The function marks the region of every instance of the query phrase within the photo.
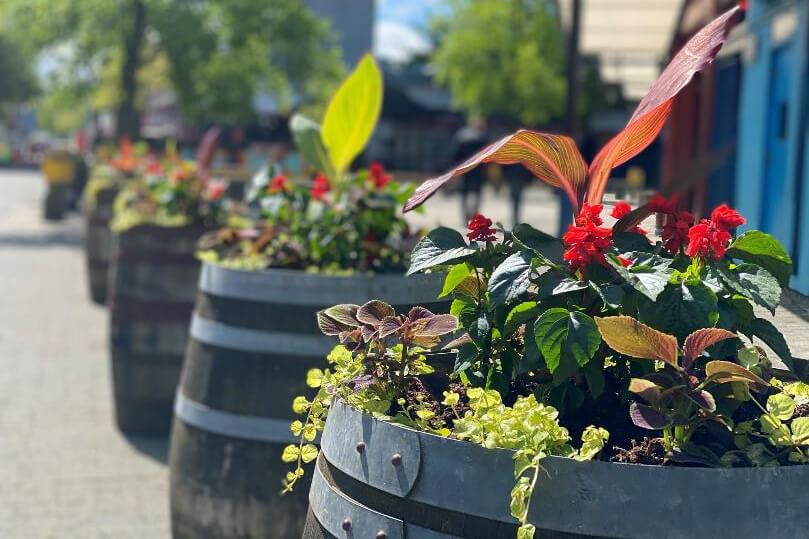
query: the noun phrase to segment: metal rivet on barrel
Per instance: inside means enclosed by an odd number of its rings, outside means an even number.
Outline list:
[[[381,530],[379,531],[378,531],[376,535],[376,539],[387,539],[387,536],[385,531]]]
[[[362,441],[361,441],[356,444],[356,451],[359,453],[364,453],[364,452],[366,448],[366,444]]]
[[[342,521],[342,529],[345,531],[349,531],[351,527],[352,524],[350,519],[347,518]]]
[[[402,458],[400,454],[397,453],[393,455],[391,459],[391,463],[395,466],[399,466],[402,462]]]

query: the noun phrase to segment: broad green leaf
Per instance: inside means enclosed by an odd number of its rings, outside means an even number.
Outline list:
[[[454,367],[454,372],[459,373],[469,368],[473,363],[477,361],[480,353],[479,348],[472,342],[465,344],[459,348]]]
[[[555,264],[561,264],[563,260],[564,245],[560,239],[545,233],[536,229],[530,225],[522,223],[515,226],[512,233],[515,243],[526,249],[530,249],[542,257]]]
[[[535,281],[538,288],[537,294],[540,299],[544,299],[553,296],[585,289],[588,287],[588,282],[580,281],[563,272],[553,269],[551,269],[541,274]]]
[[[627,252],[623,255],[626,259],[630,260],[633,264],[628,270],[633,273],[644,271],[648,268],[655,270],[663,270],[667,269],[671,266],[673,259],[660,256],[652,253],[640,251],[635,251],[631,252]]]
[[[792,271],[792,261],[788,254],[781,244],[772,236],[763,232],[753,230],[743,234],[734,241],[727,250],[727,254],[731,257],[759,265],[764,268],[777,278],[782,287],[788,287]]]
[[[341,176],[348,168],[353,160],[364,148],[373,132],[381,110],[383,86],[382,75],[371,55],[367,53],[360,61],[354,70],[338,89],[329,103],[323,120],[322,133],[323,142],[329,153],[329,158],[337,176]]]
[[[569,366],[584,366],[591,360],[600,345],[601,337],[593,319],[581,312],[571,312],[563,308],[554,308],[546,311],[538,318],[534,326],[534,336],[539,349],[545,359],[546,365],[552,374],[564,360]]]
[[[494,271],[489,279],[488,290],[491,302],[495,305],[515,300],[527,291],[530,285],[531,262],[535,255],[529,251],[522,251],[513,254],[504,260]]]
[[[623,266],[616,256],[612,254],[608,254],[606,258],[608,262],[622,278],[623,278],[634,288],[649,299],[654,302],[665,289],[671,275],[672,271],[667,268],[656,269],[646,266],[640,267],[633,271],[629,270]]]
[[[437,266],[461,262],[477,251],[469,247],[461,234],[456,230],[445,227],[440,227],[435,229],[417,243],[413,250],[411,258],[411,265],[407,273],[409,275]]]
[[[641,359],[659,360],[677,367],[678,348],[676,338],[656,330],[628,316],[614,316],[612,317],[596,317],[595,321],[602,338],[613,350],[628,356]]]
[[[789,396],[783,393],[777,393],[769,397],[766,404],[767,411],[769,412],[782,421],[786,421],[790,419],[795,411],[796,405],[795,401]]]
[[[795,372],[795,364],[788,344],[783,335],[772,323],[765,319],[760,318],[756,318],[749,324],[748,329],[750,334],[760,339],[776,353],[790,371]]]
[[[462,282],[474,272],[473,268],[466,263],[461,263],[453,266],[446,276],[442,290],[439,297],[444,297],[455,291]]]
[[[601,286],[590,280],[589,285],[599,296],[606,307],[616,309],[620,307],[624,297],[624,289],[619,285],[608,284],[604,286]]]
[[[289,128],[298,150],[305,161],[317,170],[323,173],[329,178],[334,178],[334,170],[329,159],[328,152],[323,144],[320,125],[308,118],[300,114],[294,114],[290,119],[289,124]]]
[[[670,285],[660,294],[655,302],[644,301],[638,305],[639,318],[644,322],[666,333],[672,334],[681,340],[697,329],[714,326],[719,319],[717,296],[712,290],[702,283],[697,281],[685,281],[679,284]]]
[[[503,337],[507,339],[513,335],[519,328],[519,327],[535,317],[539,314],[539,306],[537,302],[533,301],[521,303],[511,309],[506,318],[503,328]]]
[[[636,251],[649,251],[655,247],[642,235],[634,232],[614,232],[612,237],[614,246],[619,252],[624,253]]]
[[[776,308],[780,302],[782,290],[778,280],[768,271],[757,264],[743,263],[734,268],[730,268],[726,265],[718,268],[722,279],[736,292],[751,299],[774,314]]]

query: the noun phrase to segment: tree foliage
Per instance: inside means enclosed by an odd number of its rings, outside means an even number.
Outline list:
[[[527,125],[541,124],[561,113],[565,99],[564,52],[559,19],[555,2],[550,0],[504,0],[493,2],[486,0],[453,0],[453,8],[447,16],[437,19],[433,25],[439,36],[439,43],[433,58],[437,71],[438,80],[449,87],[456,104],[470,113],[483,115],[502,114],[512,117]]]

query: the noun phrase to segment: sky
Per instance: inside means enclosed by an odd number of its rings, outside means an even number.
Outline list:
[[[430,44],[422,31],[428,27],[430,17],[434,14],[441,12],[447,4],[446,0],[376,0],[376,19],[374,41],[375,56],[382,59],[399,62],[405,61],[414,53],[422,53],[429,50]]]

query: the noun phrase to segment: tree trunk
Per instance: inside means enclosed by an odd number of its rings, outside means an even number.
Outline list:
[[[132,18],[132,25],[130,31],[124,35],[124,59],[121,72],[121,83],[122,99],[117,109],[116,139],[127,137],[131,140],[139,139],[140,132],[140,119],[135,102],[137,87],[137,71],[141,63],[141,50],[145,35],[146,17],[146,7],[143,0],[130,0],[130,11]]]

